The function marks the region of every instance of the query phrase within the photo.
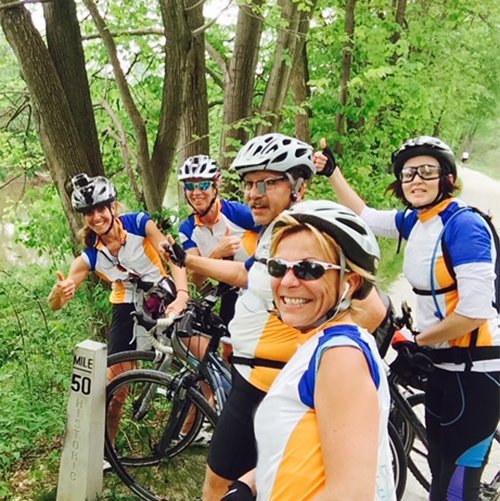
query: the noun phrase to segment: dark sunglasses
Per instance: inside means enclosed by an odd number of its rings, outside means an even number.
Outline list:
[[[208,190],[212,185],[212,181],[208,180],[204,181],[196,182],[184,182],[184,189],[188,191],[193,191],[196,189],[200,189],[198,190],[204,191]]]
[[[310,281],[319,279],[325,274],[327,270],[340,270],[341,266],[335,264],[316,261],[309,261],[305,260],[301,261],[290,262],[277,258],[272,258],[267,260],[268,273],[273,277],[278,278],[284,277],[289,269],[291,269],[295,277],[301,280]]]
[[[431,180],[438,179],[441,174],[441,166],[437,165],[432,165],[424,164],[419,166],[411,167],[404,167],[399,174],[399,178],[402,183],[407,183],[413,181],[417,173],[421,179],[426,180]]]

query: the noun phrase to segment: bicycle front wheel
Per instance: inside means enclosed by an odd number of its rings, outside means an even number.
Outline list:
[[[179,380],[171,375],[148,370],[133,370],[124,373],[112,380],[107,389],[107,403],[109,416],[109,407],[118,399],[121,403],[121,417],[116,438],[114,442],[106,430],[106,455],[113,469],[124,484],[143,500],[154,500],[168,499],[172,501],[192,500],[201,497],[202,486],[205,471],[208,448],[193,441],[203,423],[205,428],[214,429],[216,418],[216,414],[200,392],[193,386],[180,387]]]
[[[389,445],[392,458],[392,463],[397,499],[401,500],[406,487],[407,473],[407,464],[405,452],[399,434],[392,424],[388,422]]]

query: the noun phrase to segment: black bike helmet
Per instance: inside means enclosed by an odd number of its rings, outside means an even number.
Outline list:
[[[431,136],[419,136],[408,140],[397,150],[392,155],[392,168],[397,180],[406,161],[411,158],[422,155],[436,158],[439,162],[444,176],[451,174],[455,180],[457,176],[456,162],[454,153],[448,145],[439,139]]]
[[[113,184],[106,178],[102,176],[90,177],[84,172],[75,176],[71,180],[73,191],[71,197],[72,206],[76,212],[84,213],[103,206],[109,205],[116,200],[116,190]]]

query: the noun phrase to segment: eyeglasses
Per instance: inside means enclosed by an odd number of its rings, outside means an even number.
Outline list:
[[[432,165],[424,164],[419,166],[409,167],[404,167],[399,174],[399,178],[402,183],[407,183],[413,181],[417,173],[421,179],[426,180],[432,180],[440,178],[441,173],[441,166],[437,165]]]
[[[193,191],[197,189],[204,191],[208,190],[212,185],[212,181],[208,180],[204,180],[206,181],[194,182],[184,182],[184,189],[188,191]]]
[[[243,189],[246,191],[251,191],[255,184],[260,195],[265,195],[268,189],[272,188],[280,182],[288,178],[285,176],[280,176],[278,177],[268,178],[263,180],[257,181],[243,180]]]
[[[316,261],[310,261],[304,260],[300,261],[290,262],[277,258],[272,258],[267,260],[268,273],[273,277],[278,278],[284,277],[289,269],[291,269],[295,277],[301,280],[310,281],[319,279],[325,274],[327,270],[340,270],[341,266],[335,264]]]

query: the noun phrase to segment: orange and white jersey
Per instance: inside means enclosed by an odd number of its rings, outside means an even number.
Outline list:
[[[287,362],[293,355],[299,345],[309,338],[297,330],[284,324],[279,320],[274,311],[273,298],[271,288],[271,279],[266,266],[262,261],[269,257],[270,242],[272,230],[271,224],[261,236],[257,247],[255,259],[249,260],[248,285],[236,302],[235,315],[229,325],[234,356],[250,359],[257,358],[281,362]],[[266,393],[278,373],[279,369],[265,367],[257,365],[253,367],[236,363],[235,367],[242,376],[251,384]]]
[[[380,412],[379,445],[375,501],[392,501],[396,499],[387,427],[390,405],[390,398],[387,380],[373,337],[355,325],[339,324],[333,321],[302,345],[277,377],[255,414],[255,426],[258,454],[256,473],[257,501],[305,501],[313,499],[325,487],[325,473],[314,401],[316,378],[322,355],[325,351],[340,346],[352,346],[361,350],[365,356],[378,395]]]
[[[93,247],[85,249],[81,255],[91,271],[95,271],[103,280],[111,283],[112,289],[110,300],[114,304],[130,303],[134,301],[135,286],[130,281],[131,275],[135,275],[145,282],[158,283],[162,277],[168,276],[159,255],[146,236],[146,224],[152,218],[146,213],[141,212],[121,215],[114,220],[114,224],[118,225],[120,230],[121,246],[117,255],[113,256],[98,237]]]
[[[492,305],[492,299],[495,295],[494,283],[495,277],[494,265],[496,258],[495,246],[489,229],[482,217],[472,211],[465,211],[453,218],[453,215],[466,204],[457,199],[449,198],[421,213],[416,210],[404,211],[388,211],[365,208],[361,215],[376,235],[398,238],[400,231],[403,239],[407,240],[403,268],[406,278],[417,294],[416,328],[421,332],[440,322],[440,317],[446,317],[454,312],[469,318],[485,319],[478,332],[477,347],[500,346],[500,317]],[[466,348],[471,344],[471,332],[463,336],[431,346],[436,349],[444,349],[456,346]],[[471,371],[500,371],[500,359],[473,361]],[[453,287],[455,280],[450,273],[444,257],[443,241],[447,247],[456,279],[456,287]],[[447,370],[464,371],[464,364],[443,363],[438,366]],[[438,293],[432,296],[433,284]],[[442,232],[446,224],[446,231]]]

